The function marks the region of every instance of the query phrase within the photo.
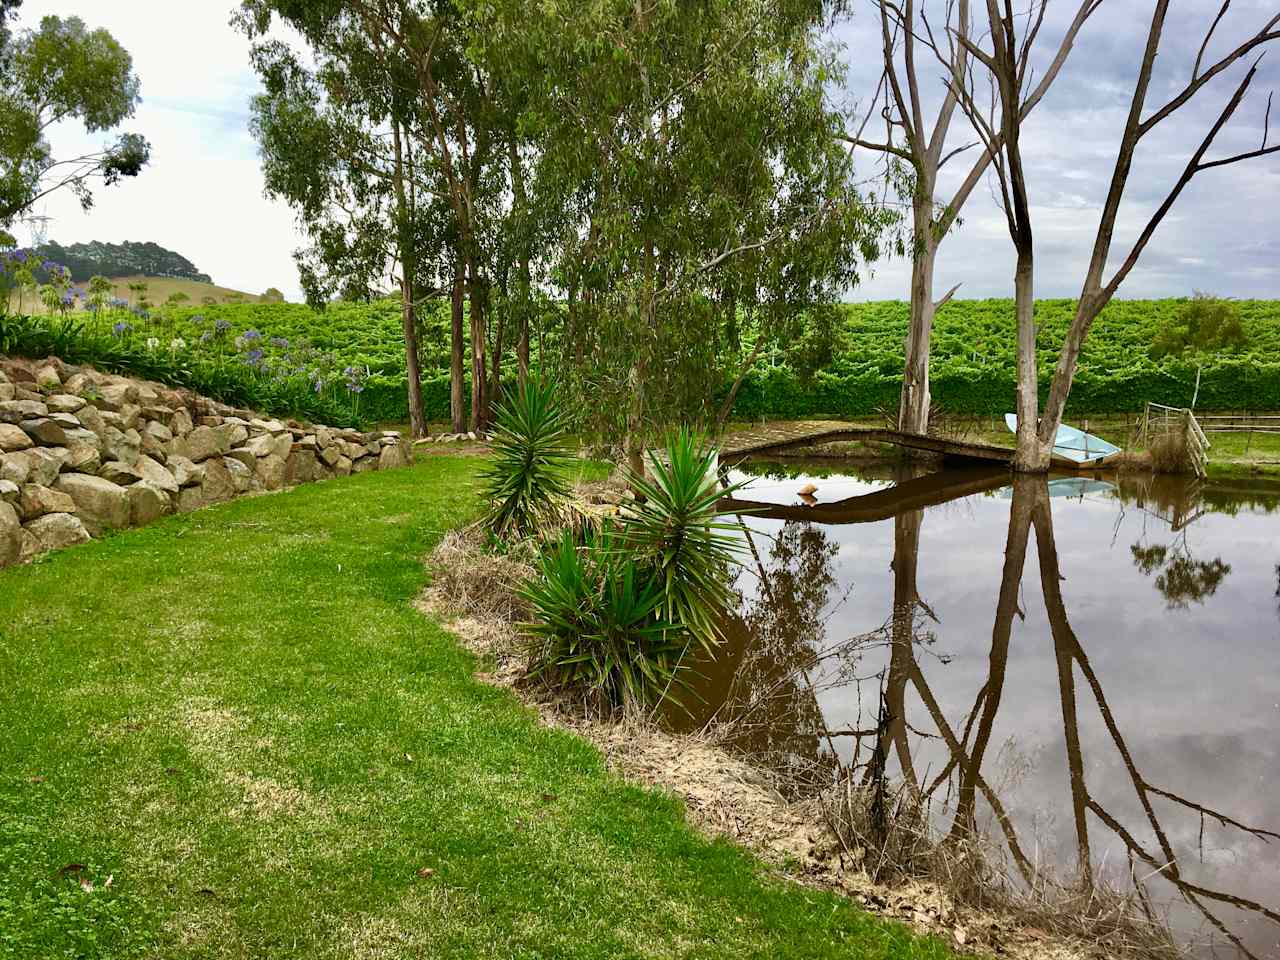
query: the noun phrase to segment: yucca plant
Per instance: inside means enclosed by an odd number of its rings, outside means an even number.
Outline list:
[[[628,481],[638,498],[622,515],[624,544],[642,566],[648,567],[662,598],[660,609],[663,618],[684,628],[702,647],[710,649],[721,639],[718,622],[730,601],[731,567],[736,563],[741,543],[732,535],[738,524],[718,520],[717,502],[743,486],[742,482],[722,487],[719,482],[717,452],[701,434],[683,428],[666,436],[665,456],[650,457],[651,476],[628,475]]]
[[[522,592],[534,615],[522,630],[532,642],[531,675],[597,692],[609,707],[652,704],[672,688],[685,646],[683,631],[658,614],[664,598],[658,585],[644,578],[634,562],[618,549],[609,531],[588,531],[581,546],[568,531],[541,557],[538,573]]]
[[[531,378],[509,395],[496,409],[495,432],[491,442],[493,458],[482,476],[491,507],[488,520],[491,531],[499,537],[527,534],[560,509],[569,492],[565,476],[572,454],[568,447],[569,419],[559,402],[554,382]]]

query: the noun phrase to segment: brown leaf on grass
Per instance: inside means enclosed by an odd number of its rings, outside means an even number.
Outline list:
[[[558,799],[557,795],[549,793],[542,793],[542,801],[545,803],[552,803]]]
[[[46,778],[42,775],[37,775],[30,778],[29,782],[33,784],[41,784],[45,782]]]
[[[87,893],[91,893],[94,892],[94,884],[88,878],[82,877],[79,880],[79,885],[82,890]]]
[[[429,878],[435,875],[436,871],[432,868],[427,867],[423,867],[416,872],[418,877],[423,878]]]

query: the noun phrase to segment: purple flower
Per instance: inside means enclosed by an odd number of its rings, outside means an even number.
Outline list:
[[[287,339],[279,337],[272,337],[269,341],[270,345],[278,349],[288,349],[289,343]]]
[[[262,339],[262,334],[255,329],[250,328],[242,335],[242,339],[247,342],[254,342]]]
[[[132,330],[131,325],[123,321],[119,321],[112,326],[112,332],[114,336],[118,338],[124,336]]]
[[[200,343],[207,343],[211,341],[214,336],[214,332],[211,330],[206,330],[200,338]]]
[[[230,322],[222,318],[218,318],[215,322],[215,330],[218,334],[222,334],[230,330],[232,326]]]
[[[252,367],[256,367],[260,365],[263,359],[264,353],[261,348],[255,348],[248,351],[245,356],[245,363]]]

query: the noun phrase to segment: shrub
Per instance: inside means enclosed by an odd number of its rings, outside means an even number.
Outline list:
[[[555,383],[529,378],[523,386],[516,387],[497,408],[495,432],[491,443],[493,457],[482,476],[491,507],[487,523],[498,537],[527,534],[558,513],[568,495],[565,472],[573,455],[567,446],[568,419],[558,399]]]
[[[659,584],[644,577],[634,561],[622,551],[610,532],[588,530],[580,547],[570,531],[540,557],[538,573],[522,592],[534,615],[521,629],[532,642],[530,674],[548,681],[586,689],[601,697],[608,707],[641,706],[659,701],[674,683],[686,645],[683,631],[659,616],[664,597]]]
[[[666,459],[651,457],[651,477],[627,476],[638,501],[622,514],[624,539],[628,548],[648,570],[661,591],[663,615],[708,648],[720,640],[719,620],[729,604],[730,568],[737,555],[737,542],[729,533],[737,525],[717,520],[717,502],[742,484],[721,488],[717,475],[717,453],[700,434],[684,429],[669,434],[666,440]]]
[[[1152,344],[1151,357],[1158,360],[1170,356],[1178,357],[1192,350],[1210,353],[1239,351],[1247,345],[1247,337],[1243,328],[1238,308],[1232,301],[1218,298],[1204,292],[1197,292],[1191,300],[1159,330]]]

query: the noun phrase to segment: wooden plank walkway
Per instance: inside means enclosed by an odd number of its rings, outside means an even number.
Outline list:
[[[721,461],[737,460],[750,455],[821,443],[844,441],[864,441],[886,443],[937,454],[950,458],[1008,464],[1012,461],[1014,449],[991,444],[952,440],[940,437],[909,434],[883,428],[868,427],[841,421],[793,421],[728,434],[720,442]]]

